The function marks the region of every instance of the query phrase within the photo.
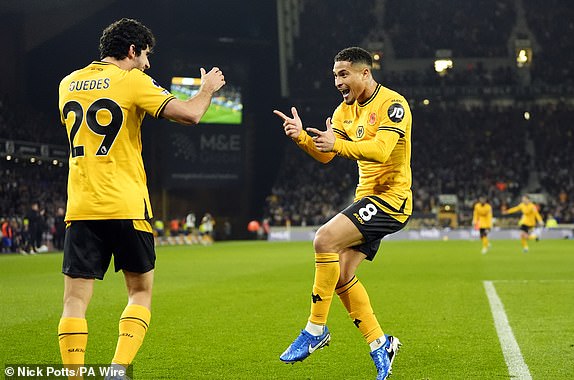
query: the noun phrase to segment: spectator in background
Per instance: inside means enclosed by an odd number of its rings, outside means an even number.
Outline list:
[[[64,246],[64,242],[66,227],[64,219],[65,213],[64,208],[58,207],[56,214],[54,218],[54,225],[53,242],[55,250],[63,250]]]
[[[0,221],[1,229],[1,253],[9,253],[14,252],[13,247],[13,241],[14,235],[12,227],[9,219],[3,219]]]
[[[213,218],[210,213],[205,213],[200,223],[199,230],[200,235],[201,239],[201,244],[206,245],[210,245],[214,242],[214,238],[213,234],[214,230],[215,222]]]
[[[170,236],[179,236],[179,235],[181,231],[180,224],[180,220],[177,218],[172,218],[174,219],[170,220]]]
[[[38,202],[33,202],[30,207],[25,217],[28,222],[28,240],[30,244],[31,250],[30,254],[32,252],[36,253],[42,244],[43,221]]]

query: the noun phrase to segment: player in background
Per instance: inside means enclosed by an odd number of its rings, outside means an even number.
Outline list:
[[[207,72],[201,67],[201,87],[196,96],[186,101],[180,101],[143,72],[150,68],[149,57],[156,41],[151,31],[137,20],[123,18],[113,23],[104,30],[99,43],[100,59],[68,75],[61,81],[59,89],[59,108],[62,122],[66,128],[70,146],[67,210],[65,219],[67,224],[63,260],[64,286],[63,311],[58,327],[60,351],[64,365],[83,365],[88,335],[86,312],[92,296],[95,279],[103,279],[113,255],[115,270],[123,272],[127,289],[128,301],[119,321],[119,336],[111,367],[120,369],[129,365],[140,348],[150,321],[155,259],[154,240],[149,220],[153,217],[141,152],[141,126],[146,113],[156,118],[163,117],[185,125],[197,124],[210,105],[213,94],[225,84],[223,73],[216,67]]]
[[[488,238],[488,234],[492,228],[493,222],[493,216],[492,209],[491,205],[487,202],[485,197],[481,196],[478,201],[475,205],[473,211],[473,216],[472,223],[475,228],[479,230],[481,240],[482,244],[482,254],[486,254],[490,246],[490,243]]]
[[[530,199],[527,195],[524,195],[520,204],[514,207],[508,209],[503,212],[504,216],[512,213],[521,212],[522,216],[519,222],[521,233],[521,243],[523,250],[525,253],[529,251],[528,242],[529,239],[538,239],[537,235],[531,235],[532,230],[536,225],[543,226],[543,220],[539,212],[537,207]]]
[[[382,238],[403,228],[412,212],[411,171],[411,114],[409,106],[404,97],[376,82],[372,75],[373,62],[370,53],[362,48],[352,47],[341,50],[335,57],[333,69],[335,86],[344,99],[334,112],[332,118],[327,118],[325,132],[314,128],[303,129],[303,123],[295,107],[291,107],[292,117],[278,111],[274,111],[283,121],[284,132],[302,149],[318,161],[326,164],[336,155],[356,161],[359,169],[359,182],[356,190],[354,202],[320,228],[314,237],[315,271],[310,316],[306,326],[296,340],[279,356],[283,362],[290,363],[303,360],[317,349],[326,346],[330,341],[330,333],[326,325],[333,294],[336,293],[347,310],[354,324],[360,331],[371,349],[371,356],[377,369],[377,379],[386,379],[391,371],[391,366],[400,344],[397,338],[384,334],[373,311],[367,292],[355,274],[358,267],[364,260],[374,260]],[[388,278],[388,273],[381,272],[381,279]]]
[[[213,244],[214,240],[213,233],[215,222],[214,218],[212,217],[210,213],[205,213],[200,222],[199,230],[200,236],[200,241],[202,245],[209,245]]]

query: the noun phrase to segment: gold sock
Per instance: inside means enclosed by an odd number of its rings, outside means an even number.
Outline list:
[[[59,344],[62,361],[66,368],[75,369],[85,364],[85,354],[88,337],[88,330],[86,318],[79,318],[61,317],[58,327]],[[81,376],[70,376],[69,379],[81,379]]]
[[[149,325],[151,317],[150,310],[143,306],[133,304],[126,307],[121,316],[119,324],[119,336],[114,357],[112,362],[126,367],[132,362],[138,351],[142,343]]]
[[[372,308],[369,297],[362,283],[354,276],[350,281],[336,289],[337,294],[348,312],[355,325],[360,331],[369,344],[376,339],[382,337],[384,334],[377,320]]]
[[[521,240],[521,244],[523,248],[524,249],[528,249],[528,239],[522,237]]]
[[[315,276],[312,294],[311,314],[309,318],[310,322],[320,325],[325,325],[327,320],[328,315],[333,295],[340,274],[339,255],[335,253],[315,253]]]
[[[482,247],[486,249],[488,248],[488,246],[489,242],[487,237],[484,237],[480,240],[482,240]]]

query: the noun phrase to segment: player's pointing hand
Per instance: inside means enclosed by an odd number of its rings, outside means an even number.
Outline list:
[[[330,152],[334,149],[335,137],[332,127],[331,119],[330,117],[326,119],[326,131],[321,131],[315,128],[307,128],[307,131],[315,134],[313,140],[317,149],[322,152]]]
[[[281,111],[276,110],[272,111],[283,120],[283,127],[286,135],[293,139],[297,139],[299,136],[303,128],[302,126],[302,122],[299,116],[295,107],[291,107],[292,117],[287,116]]]

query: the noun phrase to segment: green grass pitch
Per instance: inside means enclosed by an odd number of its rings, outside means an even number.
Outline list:
[[[510,379],[482,281],[492,281],[503,304],[510,325],[533,379],[574,379],[574,240],[532,241],[530,253],[522,254],[519,241],[495,241],[489,254],[481,255],[479,241],[385,241],[375,261],[362,264],[357,274],[369,292],[376,313],[385,332],[396,335],[403,343],[393,367],[393,379]],[[316,352],[304,362],[286,366],[277,358],[298,334],[308,316],[314,266],[311,242],[275,243],[254,241],[221,243],[206,247],[201,246],[159,247],[151,325],[145,341],[134,363],[134,379],[374,379],[376,375],[366,345],[338,299],[334,299],[328,324],[332,334],[332,345]],[[63,277],[60,273],[61,252],[32,256],[0,255],[0,363],[44,364],[59,363],[57,328],[61,307]],[[118,320],[126,301],[123,276],[108,271],[105,281],[96,283],[94,297],[88,311],[89,336],[87,361],[94,364],[109,363],[115,347]]]

